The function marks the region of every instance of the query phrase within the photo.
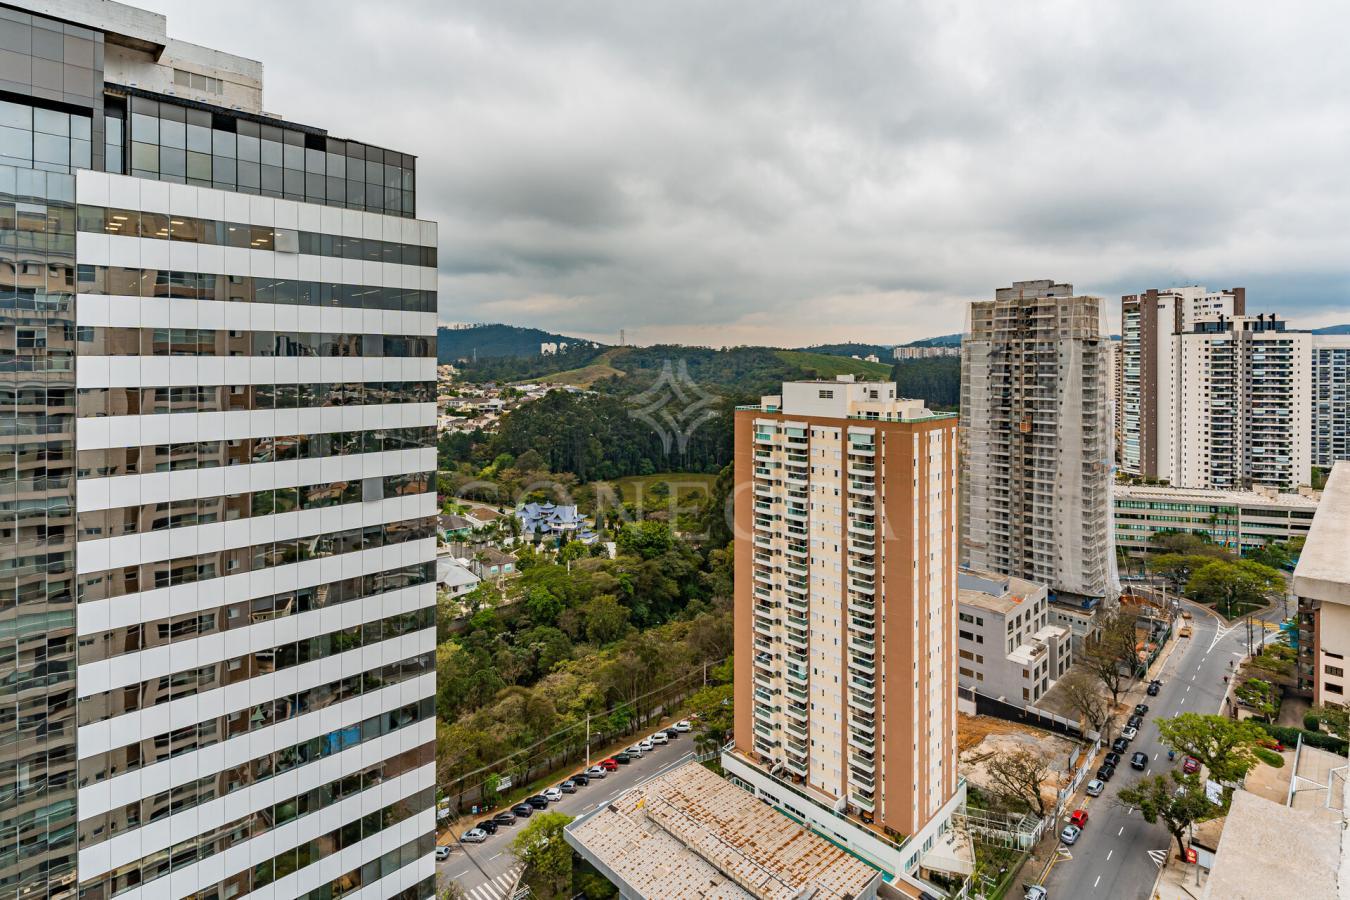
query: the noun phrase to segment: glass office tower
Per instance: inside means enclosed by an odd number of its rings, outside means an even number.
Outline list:
[[[415,159],[263,113],[261,64],[168,38],[163,16],[115,3],[69,0],[58,5],[0,4],[0,424],[5,538],[0,565],[0,898],[73,897],[333,897],[349,894],[417,900],[434,894],[434,611],[436,227],[415,217]]]

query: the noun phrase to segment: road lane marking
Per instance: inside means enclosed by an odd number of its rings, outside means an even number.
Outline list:
[[[1185,702],[1185,700],[1184,696],[1180,701],[1183,706]]]
[[[489,858],[489,860],[494,860],[500,857],[505,854],[503,853],[506,851],[502,851]]]
[[[1118,831],[1118,836],[1122,835],[1123,833],[1123,824]]]
[[[1155,752],[1152,757],[1153,760],[1156,760],[1158,756],[1158,754],[1159,753]]]
[[[1111,858],[1113,854],[1113,849],[1108,851],[1107,861],[1109,861]]]
[[[1186,692],[1188,692],[1191,690],[1191,686],[1189,684],[1186,688]]]
[[[457,880],[467,874],[472,870],[466,869],[451,877]]]
[[[1146,773],[1146,777],[1150,775],[1151,775],[1151,767],[1147,769]]]

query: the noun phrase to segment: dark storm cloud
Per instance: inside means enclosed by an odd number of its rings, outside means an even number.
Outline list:
[[[419,214],[440,221],[444,319],[506,321],[609,339],[622,327],[640,341],[792,344],[841,339],[901,340],[960,329],[964,302],[1019,278],[1056,277],[1107,297],[1172,283],[1246,284],[1252,309],[1274,309],[1310,326],[1350,320],[1350,179],[1350,60],[1339,46],[1350,17],[1337,3],[1301,4],[1296,12],[1268,4],[844,2],[529,2],[490,0],[472,3],[163,3],[172,35],[264,61],[267,108],[280,114],[419,155]]]

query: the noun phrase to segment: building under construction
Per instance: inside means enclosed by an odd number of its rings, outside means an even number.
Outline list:
[[[972,302],[962,347],[960,520],[962,565],[1048,584],[1061,600],[1101,598],[1115,594],[1114,560],[1110,545],[1111,407],[1108,391],[1109,341],[1101,325],[1101,299],[1074,295],[1072,285],[1037,279],[997,290],[995,300]]]

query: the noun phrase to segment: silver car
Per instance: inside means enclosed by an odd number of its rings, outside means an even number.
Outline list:
[[[1068,845],[1073,845],[1081,834],[1081,828],[1071,824],[1064,828],[1060,835],[1061,841]]]
[[[1104,782],[1098,779],[1091,779],[1086,786],[1086,795],[1093,797],[1097,797],[1102,794],[1105,786]]]

